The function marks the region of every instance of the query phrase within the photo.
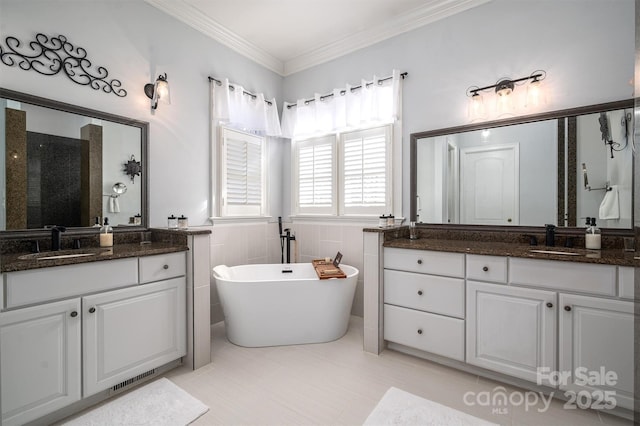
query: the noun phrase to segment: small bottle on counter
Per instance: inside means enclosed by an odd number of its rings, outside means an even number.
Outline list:
[[[113,232],[112,228],[109,224],[109,220],[106,216],[104,220],[104,224],[100,230],[100,247],[113,247]]]
[[[138,214],[134,216],[134,225],[141,225],[142,223],[142,219],[140,213],[138,213]]]
[[[379,227],[386,227],[387,225],[387,218],[384,214],[379,217]]]
[[[178,228],[178,220],[172,213],[172,215],[168,217],[168,227],[169,229],[173,229]]]
[[[93,227],[95,228],[99,228],[103,225],[101,225],[100,216],[96,216],[95,219],[95,221]]]
[[[393,214],[389,214],[391,215],[387,216],[387,226],[395,226],[395,216],[394,218]]]
[[[590,218],[590,226],[587,228],[585,238],[585,245],[586,249],[590,249],[601,250],[601,233],[600,229],[596,225],[596,218]]]
[[[409,225],[409,237],[411,240],[415,240],[418,239],[418,230],[416,226],[416,222],[415,221],[411,221]]]
[[[181,229],[187,229],[188,227],[188,218],[183,215],[182,215],[177,219],[178,223],[178,228]]]

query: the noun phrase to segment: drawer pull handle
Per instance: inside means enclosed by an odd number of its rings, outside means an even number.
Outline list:
[[[489,269],[488,266],[485,266],[481,269],[485,272],[488,272]]]
[[[417,332],[417,333],[421,335],[423,333],[422,329],[418,329]]]
[[[78,314],[77,311],[72,311],[70,314],[70,316],[75,318]]]
[[[549,302],[547,304],[546,302],[546,306],[549,308],[552,308],[553,307],[553,303]]]
[[[567,305],[568,306],[564,306],[564,310],[568,312],[572,310],[571,306]]]
[[[418,259],[417,262],[418,264],[422,264],[423,263],[422,259]]]
[[[169,265],[165,264],[163,267],[163,269],[167,270],[168,268],[169,270]]]
[[[424,295],[423,294],[423,291],[421,290],[420,290],[416,293],[420,296]]]
[[[96,310],[95,307],[91,307],[89,310],[89,313],[95,313]]]

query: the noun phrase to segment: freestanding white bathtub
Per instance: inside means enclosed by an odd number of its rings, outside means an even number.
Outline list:
[[[296,264],[260,264],[229,267],[222,265],[214,267],[213,273],[224,314],[227,338],[236,345],[248,347],[260,347],[328,342],[339,339],[347,330],[359,272],[356,268],[346,265],[339,265],[348,278],[318,279],[313,267],[309,262]]]

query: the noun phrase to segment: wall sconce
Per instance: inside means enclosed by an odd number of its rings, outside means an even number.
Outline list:
[[[157,105],[159,101],[166,104],[170,104],[170,92],[169,85],[167,79],[167,75],[166,73],[163,75],[159,75],[155,83],[149,83],[144,86],[144,91],[147,97],[152,98],[152,109],[157,109]]]
[[[523,105],[526,108],[534,108],[544,104],[544,94],[541,88],[541,82],[546,76],[546,72],[542,70],[533,71],[530,76],[516,79],[505,78],[501,79],[495,84],[483,87],[472,86],[467,89],[467,96],[469,97],[468,108],[468,116],[471,121],[477,121],[484,120],[488,118],[486,107],[487,103],[484,99],[485,95],[490,96],[493,92],[495,95],[495,116],[500,117],[509,114],[513,114],[515,109],[514,91],[517,86],[524,84],[528,81],[526,96]],[[482,92],[486,92],[484,96]]]

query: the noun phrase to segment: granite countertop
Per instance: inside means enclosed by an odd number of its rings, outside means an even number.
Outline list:
[[[165,234],[190,235],[204,235],[212,233],[211,229],[206,228],[194,227],[189,228],[150,228],[151,231],[158,234],[165,233]]]
[[[176,252],[187,251],[188,249],[187,244],[179,244],[163,242],[116,244],[110,248],[98,247],[86,248],[74,250],[63,250],[55,252],[42,252],[37,254],[23,253],[14,253],[2,255],[0,262],[0,272],[10,272],[49,267],[78,264],[91,262],[152,255]],[[75,257],[65,257],[53,259],[39,259],[36,257],[43,257],[61,255],[85,254],[86,253],[93,253],[90,255]]]
[[[626,266],[635,266],[640,264],[636,256],[640,256],[637,252],[626,252],[622,249],[585,250],[581,248],[547,247],[543,245],[534,246],[507,242],[492,242],[420,238],[414,241],[407,238],[396,238],[385,242],[382,246],[387,247],[422,250],[442,251],[482,255],[504,256],[535,259],[565,261]],[[531,252],[533,250],[540,250],[567,253],[576,253],[576,255]]]

